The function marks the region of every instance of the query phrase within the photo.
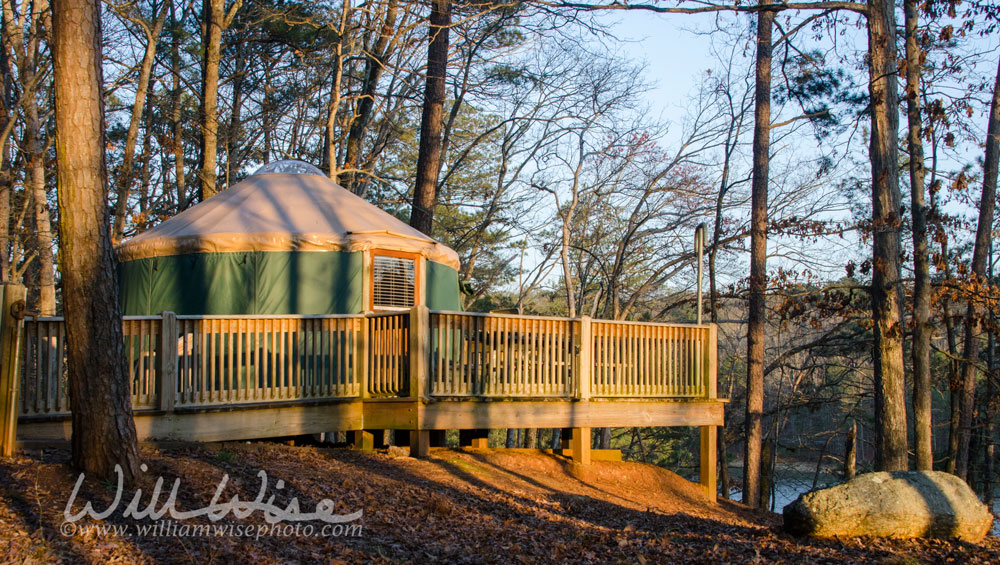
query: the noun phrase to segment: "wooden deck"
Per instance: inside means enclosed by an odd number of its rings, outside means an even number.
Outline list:
[[[715,429],[723,423],[723,403],[716,394],[716,328],[712,325],[684,325],[434,311],[418,306],[408,311],[344,316],[178,316],[171,313],[148,317],[126,317],[123,323],[132,382],[134,415],[140,440],[222,441],[350,430],[357,445],[371,445],[371,430],[410,430],[411,454],[425,453],[433,430],[515,428],[569,428],[574,459],[588,463],[590,428],[610,426],[701,426],[702,481],[713,498],[715,489]],[[68,440],[70,429],[65,360],[65,330],[62,318],[27,318],[20,333],[17,437],[20,442]]]

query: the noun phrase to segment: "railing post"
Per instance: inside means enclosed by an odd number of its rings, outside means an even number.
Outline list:
[[[13,454],[16,437],[18,410],[18,400],[21,359],[19,353],[20,338],[23,321],[14,315],[15,306],[19,303],[23,312],[26,287],[14,284],[5,284],[0,287],[2,293],[0,319],[0,427],[0,455],[8,457]]]
[[[410,396],[422,399],[429,395],[428,384],[430,358],[430,316],[429,309],[423,305],[416,305],[410,309],[409,332],[409,360]]]
[[[574,348],[577,352],[576,381],[576,398],[580,400],[587,400],[591,397],[592,383],[592,368],[593,364],[592,355],[592,319],[588,316],[581,316],[578,321],[578,331],[574,337],[575,344]]]
[[[717,325],[713,323],[707,325],[707,338],[705,341],[704,361],[705,365],[705,391],[707,399],[714,399],[718,398],[717,387],[718,358],[717,342],[718,340],[717,333]]]
[[[356,334],[354,343],[355,349],[354,353],[355,359],[354,365],[355,375],[355,380],[359,387],[359,398],[364,399],[370,396],[368,383],[369,377],[368,373],[369,347],[369,318],[364,314],[359,320],[358,330]]]
[[[159,349],[157,353],[158,398],[160,410],[167,412],[173,411],[177,395],[178,345],[178,327],[175,313],[166,311],[160,313],[161,318],[160,339]]]
[[[410,455],[414,457],[423,457],[427,455],[430,441],[429,431],[422,428],[423,418],[423,404],[429,394],[430,354],[430,311],[425,305],[416,305],[410,309],[409,330],[409,395],[415,399],[414,412],[414,426],[410,433]]]

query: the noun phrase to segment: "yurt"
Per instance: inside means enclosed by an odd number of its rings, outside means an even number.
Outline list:
[[[124,315],[153,315],[163,311],[192,315],[219,315],[344,314],[409,308],[418,303],[439,310],[460,310],[458,273],[459,259],[455,251],[432,239],[333,182],[313,166],[297,161],[281,161],[266,165],[245,180],[125,242],[116,249]]]

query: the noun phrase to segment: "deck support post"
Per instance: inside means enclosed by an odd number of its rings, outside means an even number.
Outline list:
[[[705,489],[707,496],[712,503],[717,502],[718,442],[718,426],[701,426],[700,436],[700,474],[699,481]],[[716,324],[708,324],[708,334],[704,344],[703,359],[705,380],[705,394],[706,400],[713,401],[718,398],[717,385],[718,360],[717,345],[718,337]]]
[[[21,358],[19,354],[20,337],[22,333],[23,320],[13,314],[19,303],[20,311],[24,312],[24,303],[26,291],[24,286],[15,284],[5,284],[0,287],[1,296],[0,301],[0,357],[0,455],[8,457],[13,454],[16,436],[18,414]]]
[[[704,489],[708,498],[713,503],[717,501],[717,430],[718,426],[700,426],[700,443],[699,480]]]
[[[589,465],[591,462],[591,427],[578,427],[572,429],[571,433],[572,437],[571,442],[572,456],[573,462],[583,465]]]
[[[349,432],[349,442],[354,445],[352,449],[364,451],[374,451],[374,434],[369,430],[353,430]]]
[[[157,392],[160,410],[168,413],[173,412],[177,395],[178,361],[178,327],[175,313],[166,311],[160,313],[161,318],[160,339],[156,365],[158,376],[158,388]]]
[[[418,430],[410,430],[410,456],[421,458],[427,456],[430,442],[430,431],[425,429]]]

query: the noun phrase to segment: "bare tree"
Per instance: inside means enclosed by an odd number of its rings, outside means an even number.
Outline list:
[[[134,156],[140,123],[143,113],[146,109],[146,99],[156,54],[157,43],[165,23],[168,12],[173,10],[172,2],[168,0],[158,5],[154,2],[152,9],[152,23],[139,13],[135,4],[121,5],[113,5],[112,9],[118,17],[135,25],[143,35],[146,42],[140,69],[124,150],[124,156],[117,180],[117,191],[112,230],[113,241],[118,242],[123,236],[129,197],[134,179]]]
[[[1000,63],[999,61],[993,92],[986,135],[982,193],[979,205],[979,214],[971,267],[972,281],[976,285],[982,284],[985,279],[988,255],[991,246],[998,177],[998,163],[1000,159]],[[969,300],[965,317],[960,406],[960,431],[955,470],[955,474],[965,480],[968,476],[975,397],[976,366],[978,361],[979,345],[975,335],[976,317],[976,301]]]
[[[56,307],[55,292],[54,249],[46,186],[45,145],[42,119],[36,90],[38,83],[48,71],[41,59],[46,30],[49,26],[44,25],[44,20],[48,18],[49,6],[45,0],[29,3],[21,7],[20,14],[13,0],[3,0],[4,32],[12,49],[24,91],[20,101],[24,116],[23,145],[26,153],[27,185],[31,200],[36,233],[38,283],[35,298],[38,311],[47,316],[54,315]]]

